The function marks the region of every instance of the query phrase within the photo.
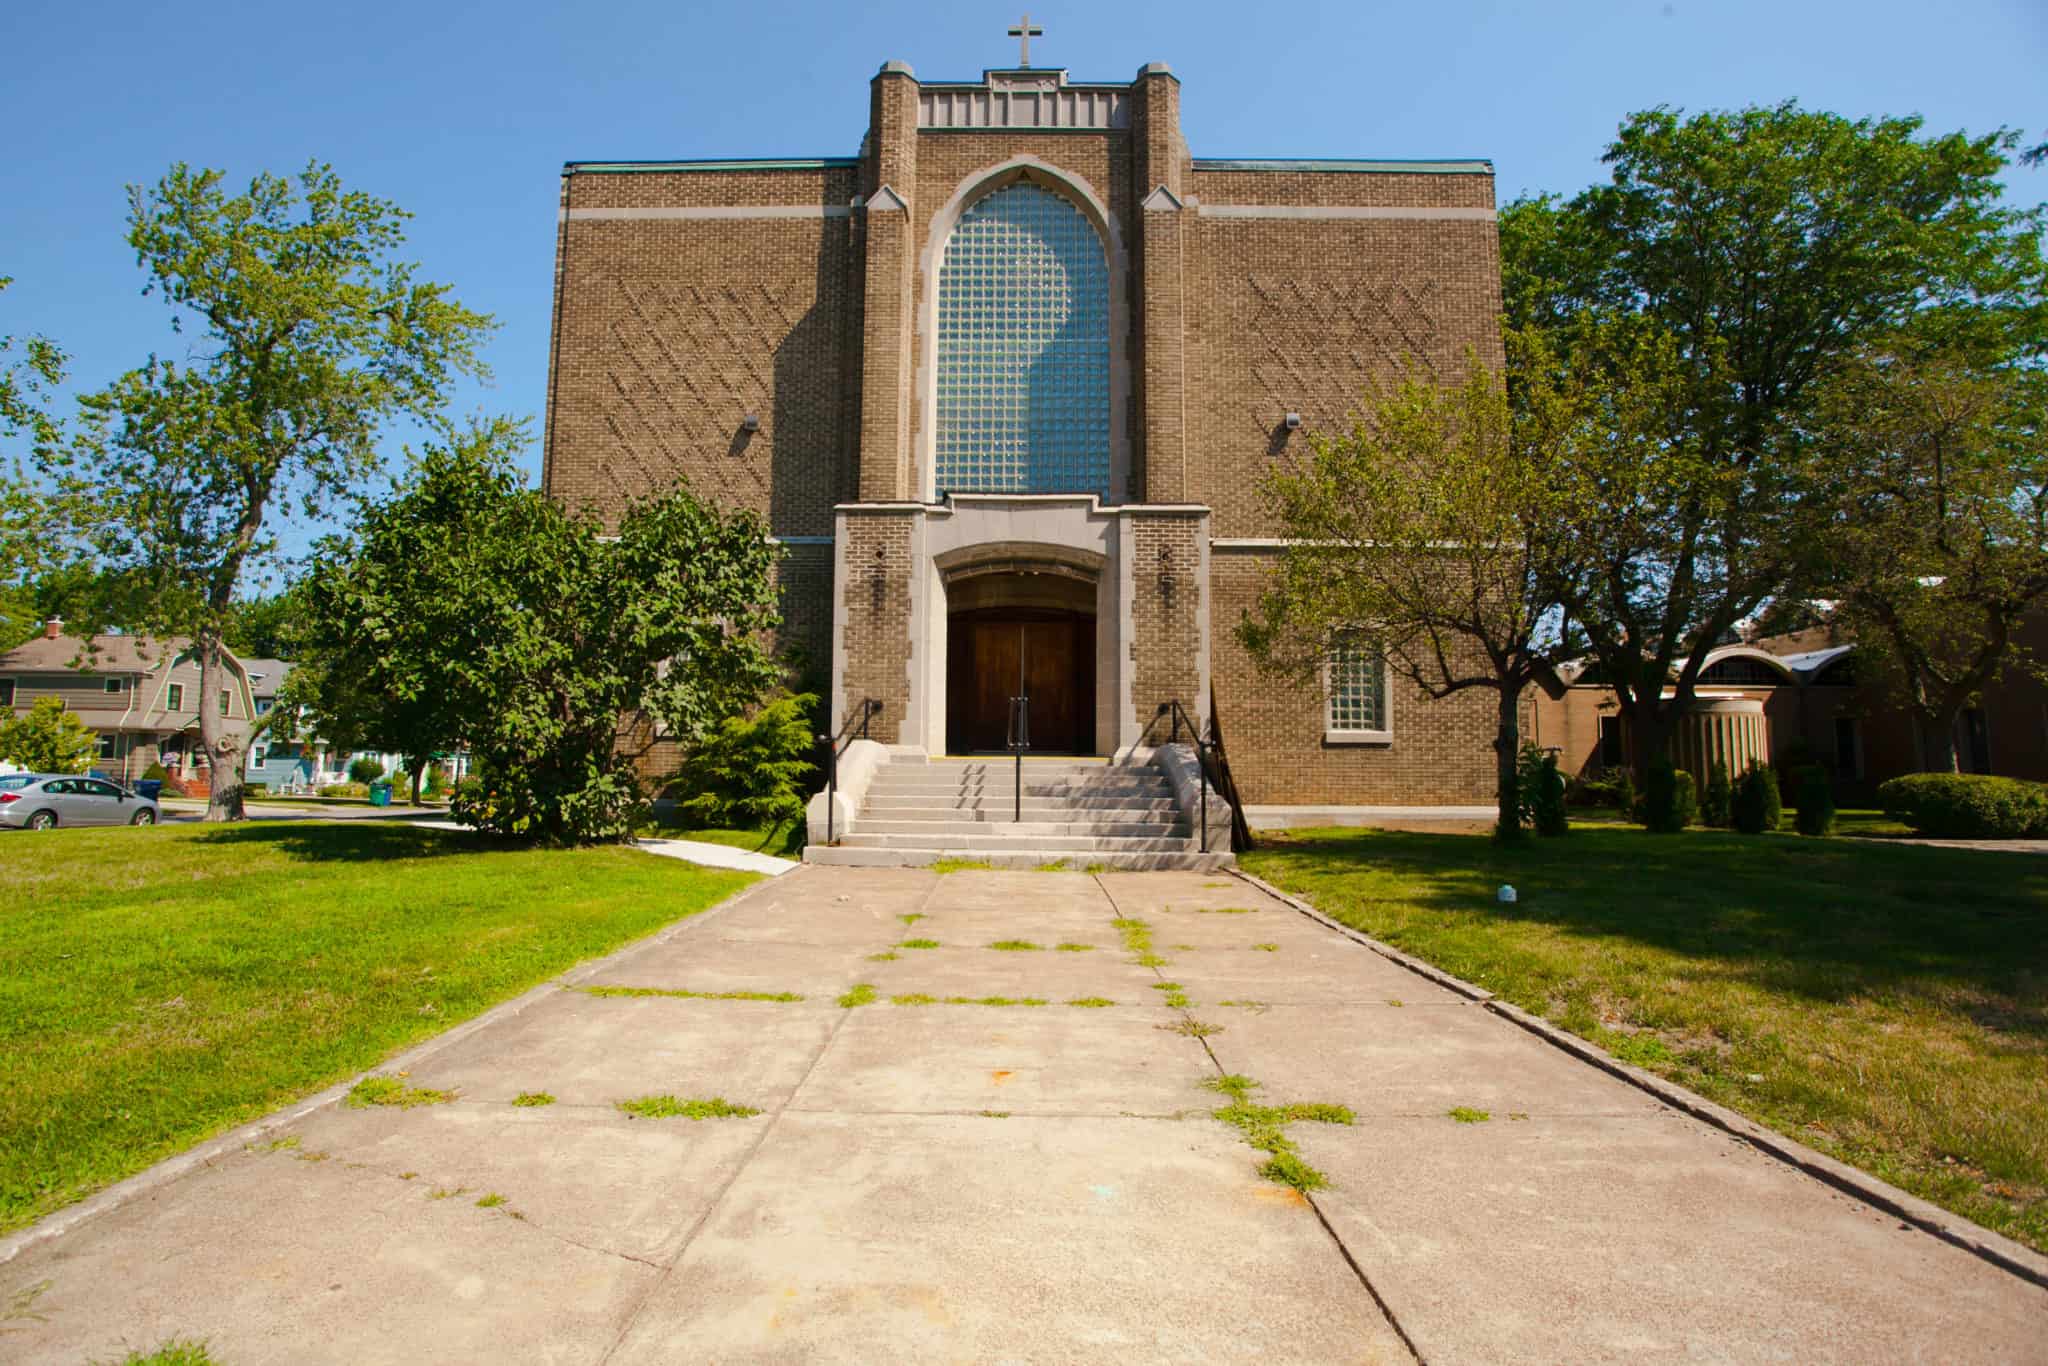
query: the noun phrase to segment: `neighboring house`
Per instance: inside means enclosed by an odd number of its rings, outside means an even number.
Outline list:
[[[199,707],[204,704],[198,661],[189,655],[189,639],[108,633],[86,640],[63,634],[61,620],[51,619],[40,636],[0,656],[0,707],[21,716],[43,697],[55,696],[64,708],[97,733],[100,744],[95,769],[130,784],[159,762],[191,790],[206,788],[205,759],[198,742]],[[228,680],[212,701],[230,734],[247,735],[256,709],[242,662],[229,652],[225,656]]]
[[[1707,767],[1719,757],[1737,774],[1753,756],[1775,763],[1802,756],[1830,769],[1839,798],[1868,800],[1880,782],[1922,769],[1919,727],[1900,702],[1901,685],[1882,670],[1867,667],[1855,644],[1825,626],[1713,649],[1701,672],[1697,693],[1701,704],[1674,739],[1674,760],[1704,782]],[[1959,770],[2048,781],[2048,688],[2016,661],[1956,720],[1956,755]],[[1577,675],[1561,698],[1539,697],[1532,737],[1539,746],[1558,749],[1564,772],[1585,777],[1620,767],[1628,758],[1628,737],[1612,691],[1590,669]],[[2032,616],[2015,635],[2021,651],[2048,658],[2048,612]]]
[[[375,759],[388,774],[404,768],[405,756],[377,751],[337,749],[305,727],[286,727],[275,723],[251,743],[245,759],[245,781],[264,784],[271,792],[302,793],[346,781],[350,765],[359,758]],[[260,719],[271,714],[294,666],[290,661],[252,657],[242,661],[250,682],[255,716]],[[438,757],[436,762],[454,782],[467,772],[466,753]]]

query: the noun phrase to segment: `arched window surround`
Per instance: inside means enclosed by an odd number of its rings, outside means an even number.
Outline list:
[[[1091,186],[1080,177],[1027,155],[969,174],[933,218],[920,260],[917,466],[919,501],[936,502],[939,273],[953,232],[963,214],[981,198],[1021,181],[1028,181],[1067,199],[1095,229],[1105,248],[1109,300],[1109,504],[1137,501],[1132,486],[1128,416],[1130,379],[1127,257],[1117,221]]]

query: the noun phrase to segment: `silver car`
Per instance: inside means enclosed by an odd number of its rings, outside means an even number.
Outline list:
[[[0,775],[0,827],[45,830],[58,826],[123,825],[153,825],[161,818],[158,802],[133,793],[109,781],[82,775],[17,774]]]

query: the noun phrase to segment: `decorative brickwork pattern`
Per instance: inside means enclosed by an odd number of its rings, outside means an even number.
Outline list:
[[[851,510],[844,516],[844,579],[839,585],[845,667],[840,698],[842,716],[869,697],[882,703],[883,710],[870,726],[870,737],[883,743],[898,743],[909,702],[910,627],[913,571],[911,551],[914,510]]]
[[[1204,714],[1208,700],[1201,695],[1200,651],[1202,615],[1209,610],[1198,569],[1205,520],[1199,513],[1132,516],[1128,524],[1132,540],[1132,638],[1129,646],[1133,680],[1132,702],[1139,725],[1148,726],[1163,704],[1178,700],[1192,717]]]

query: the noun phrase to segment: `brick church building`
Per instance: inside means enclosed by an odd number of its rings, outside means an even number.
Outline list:
[[[1258,490],[1262,473],[1319,430],[1341,430],[1367,387],[1413,361],[1453,379],[1470,354],[1499,365],[1499,267],[1492,165],[1484,161],[1213,159],[1193,155],[1181,133],[1182,83],[1161,63],[1120,82],[1075,82],[1057,68],[993,69],[972,81],[924,82],[893,60],[872,79],[869,124],[855,157],[570,164],[563,171],[543,485],[559,499],[608,511],[685,481],[702,496],[759,510],[782,545],[783,640],[828,689],[835,728],[875,702],[869,733],[899,759],[1002,750],[1013,696],[1029,694],[1034,752],[1121,757],[1159,740],[1163,704],[1217,721],[1247,805],[1411,805],[1490,801],[1492,716],[1482,697],[1431,703],[1365,656],[1333,660],[1322,697],[1259,674],[1232,635],[1283,545]]]

